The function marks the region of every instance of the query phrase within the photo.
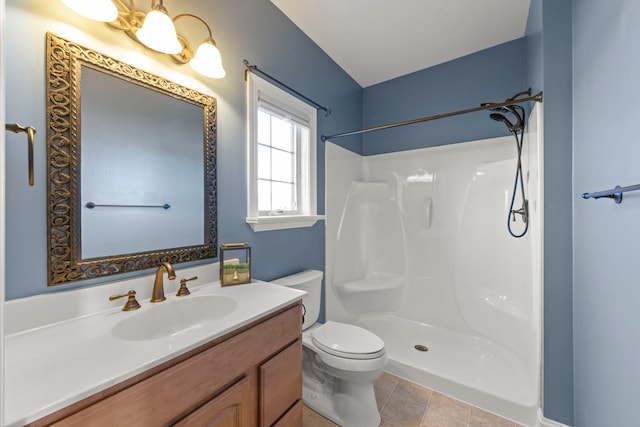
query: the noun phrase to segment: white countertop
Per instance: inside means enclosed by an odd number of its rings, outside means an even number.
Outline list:
[[[179,298],[187,298],[205,295],[224,295],[235,299],[239,305],[233,312],[219,320],[172,336],[142,341],[128,341],[117,339],[111,335],[111,329],[122,319],[156,306],[139,297],[142,308],[127,313],[120,309],[126,298],[118,300],[117,307],[13,333],[5,337],[5,422],[7,426],[17,426],[31,422],[149,369],[284,307],[302,298],[304,292],[282,286],[261,282],[221,288],[219,281],[191,287],[192,295]],[[166,291],[167,301],[158,304],[169,304],[178,298]]]

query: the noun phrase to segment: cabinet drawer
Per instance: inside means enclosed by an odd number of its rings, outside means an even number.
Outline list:
[[[299,401],[291,408],[287,412],[273,427],[298,427],[302,426],[302,415],[303,405],[302,401]]]
[[[261,425],[265,427],[271,426],[293,405],[302,398],[302,349],[301,340],[297,340],[279,354],[260,366],[260,393]]]

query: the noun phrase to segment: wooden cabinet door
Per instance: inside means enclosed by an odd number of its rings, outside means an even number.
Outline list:
[[[298,401],[302,399],[302,347],[301,340],[299,339],[260,366],[260,391],[261,427],[270,427]]]
[[[256,415],[255,404],[252,398],[252,393],[256,392],[252,388],[249,379],[246,377],[236,383],[221,394],[209,401],[176,424],[174,426],[184,427],[255,427],[256,423]]]

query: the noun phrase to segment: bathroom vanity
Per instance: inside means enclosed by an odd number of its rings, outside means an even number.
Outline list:
[[[258,426],[300,426],[302,413],[301,396],[301,378],[300,303],[257,322],[237,333],[234,332],[128,380],[61,410],[33,424],[35,426],[52,424],[58,426],[150,425],[157,426],[169,424],[184,425],[210,425],[216,422],[226,426],[253,426],[258,418]]]
[[[168,297],[166,302],[155,304],[141,301],[143,307],[135,312],[121,312],[119,308],[7,336],[7,405],[10,410],[7,425],[103,426],[108,425],[156,426],[169,425],[191,426],[208,425],[231,426],[300,426],[302,422],[302,399],[301,292],[265,283],[222,288],[217,282],[197,287],[188,298]],[[171,316],[172,310],[187,301],[213,301],[217,298],[236,302],[233,311],[210,323],[197,321],[199,326],[148,339],[134,334],[123,337],[114,332],[122,321],[132,325],[147,318],[147,313],[161,313],[163,317]],[[78,338],[86,335],[88,330],[93,330],[82,349],[71,347]],[[60,345],[50,347],[57,337]]]

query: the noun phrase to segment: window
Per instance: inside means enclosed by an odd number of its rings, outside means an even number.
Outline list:
[[[287,228],[308,227],[324,217],[316,215],[316,109],[254,74],[248,73],[248,166],[248,212],[246,222],[256,231],[263,231]]]

